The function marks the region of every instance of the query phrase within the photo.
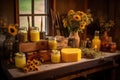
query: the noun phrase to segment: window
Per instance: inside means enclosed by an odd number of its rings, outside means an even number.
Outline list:
[[[19,11],[18,9],[18,15],[19,13],[18,18],[18,22],[21,28],[22,27],[28,27],[28,17],[29,15],[29,20],[31,28],[32,27],[39,27],[40,31],[41,29],[41,21],[43,26],[43,27],[42,31],[46,31],[47,33],[46,29],[47,31],[48,21],[48,9],[49,11],[48,4],[46,3],[50,3],[48,1],[50,0],[18,0],[17,2],[19,6],[18,7]]]

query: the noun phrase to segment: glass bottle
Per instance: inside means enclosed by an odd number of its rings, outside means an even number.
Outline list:
[[[92,49],[94,49],[98,51],[100,50],[101,45],[101,41],[99,37],[99,31],[95,31],[95,33],[94,37],[92,41]]]
[[[86,41],[86,46],[84,47],[88,48],[91,48],[91,42],[89,38],[87,38]]]
[[[26,57],[24,53],[16,53],[15,60],[15,66],[18,68],[23,68],[26,64]]]
[[[40,41],[40,35],[39,28],[37,27],[32,27],[30,31],[30,41],[36,42],[34,41]]]

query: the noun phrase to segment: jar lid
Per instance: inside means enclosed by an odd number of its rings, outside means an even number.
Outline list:
[[[55,54],[60,54],[60,51],[56,50],[52,50],[52,53]]]
[[[23,53],[17,53],[14,55],[21,57],[25,57],[25,54]]]

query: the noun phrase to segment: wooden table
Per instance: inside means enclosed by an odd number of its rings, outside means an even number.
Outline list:
[[[4,72],[5,72],[7,77],[11,80],[54,80],[56,79],[61,80],[65,80],[65,78],[69,78],[71,79],[75,77],[76,77],[76,73],[77,75],[78,76],[83,75],[87,75],[95,72],[104,70],[109,69],[114,69],[119,65],[115,62],[119,57],[120,59],[120,52],[118,51],[115,53],[103,53],[104,55],[94,59],[90,59],[82,58],[82,60],[78,62],[61,63],[54,64],[50,63],[40,65],[40,71],[37,71],[25,73],[18,69],[13,67],[14,68],[9,68],[10,64],[7,64],[6,61],[2,60],[1,61],[2,68]]]

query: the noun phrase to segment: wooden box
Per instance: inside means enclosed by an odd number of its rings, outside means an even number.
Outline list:
[[[19,43],[19,52],[30,52],[40,50],[48,50],[48,41],[46,40],[41,40],[38,42],[31,42],[23,43]]]

